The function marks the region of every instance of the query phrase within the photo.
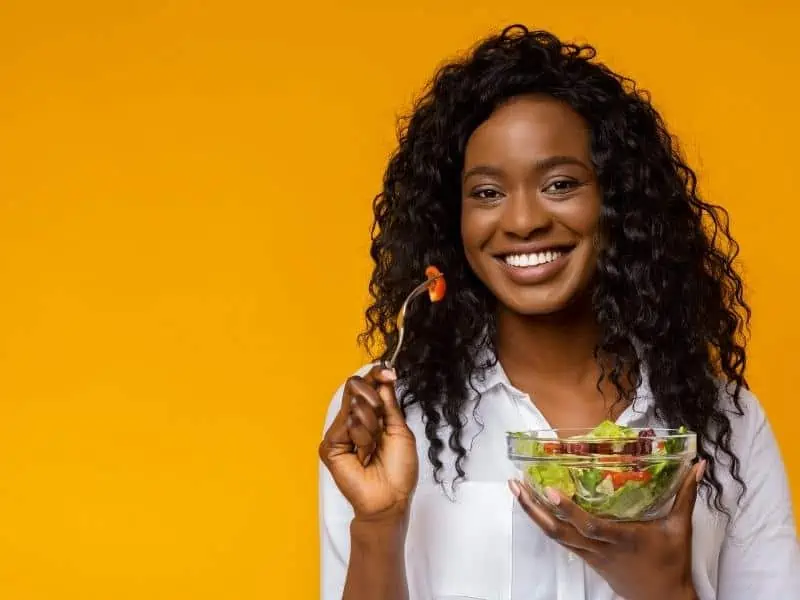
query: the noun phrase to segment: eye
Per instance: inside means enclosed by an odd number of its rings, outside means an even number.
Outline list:
[[[502,193],[495,189],[489,188],[475,189],[471,194],[472,197],[481,200],[490,202],[498,200],[502,197]]]
[[[573,179],[562,178],[553,181],[543,188],[543,192],[556,195],[566,194],[580,186],[579,182]]]

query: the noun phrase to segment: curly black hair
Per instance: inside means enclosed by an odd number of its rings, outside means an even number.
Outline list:
[[[460,234],[461,182],[465,146],[472,132],[503,102],[519,94],[545,94],[567,104],[589,124],[592,161],[604,196],[599,227],[602,241],[591,302],[602,333],[595,354],[606,367],[604,372],[622,397],[639,383],[646,366],[658,416],[670,427],[685,425],[698,433],[698,452],[709,464],[703,483],[718,510],[728,513],[721,500],[722,486],[714,468],[721,456],[744,493],[739,461],[731,449],[731,411],[720,404],[721,382],[725,382],[735,412],[742,414],[740,395],[745,387],[746,341],[750,314],[734,264],[739,247],[730,235],[727,211],[698,197],[697,179],[649,98],[632,80],[616,73],[597,60],[595,47],[563,42],[550,33],[514,25],[478,44],[467,56],[440,68],[408,117],[400,121],[399,145],[385,172],[382,192],[375,198],[371,253],[375,264],[369,287],[373,301],[366,311],[366,330],[358,337],[372,355],[384,359],[397,341],[395,319],[405,295],[418,283],[427,264],[437,264],[447,274],[448,300],[409,315],[405,348],[395,366],[405,384],[401,399],[404,408],[418,404],[423,414],[435,479],[441,483],[442,419],[451,431],[447,444],[455,454],[458,478],[464,478],[463,410],[475,377],[489,367],[479,350],[494,347],[496,328],[495,299],[467,265]]]

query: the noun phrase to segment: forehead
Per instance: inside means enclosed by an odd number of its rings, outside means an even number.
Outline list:
[[[589,161],[589,133],[587,125],[580,115],[563,102],[547,96],[530,95],[515,97],[501,105],[470,136],[465,151],[465,165],[514,161],[532,162],[553,155],[577,157]]]

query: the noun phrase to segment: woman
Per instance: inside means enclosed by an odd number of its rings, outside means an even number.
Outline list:
[[[594,48],[563,43],[552,35],[515,26],[482,42],[467,58],[442,67],[408,119],[376,202],[372,255],[375,261],[364,341],[392,351],[397,341],[395,319],[405,294],[418,283],[428,263],[444,271],[449,291],[442,303],[415,306],[407,320],[407,335],[395,371],[369,366],[347,381],[333,398],[321,447],[322,596],[326,600],[472,598],[631,600],[800,598],[800,559],[787,482],[778,448],[761,406],[746,387],[744,334],[749,313],[733,263],[737,249],[722,209],[699,199],[694,172],[685,164],[656,110],[632,82],[594,61]],[[685,480],[667,517],[649,523],[617,523],[595,519],[557,494],[559,517],[532,498],[506,458],[505,431],[554,427],[592,427],[607,418],[632,427],[685,425],[698,433],[699,460]]]

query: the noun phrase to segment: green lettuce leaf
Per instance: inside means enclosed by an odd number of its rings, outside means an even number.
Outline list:
[[[541,442],[533,439],[525,439],[521,437],[514,437],[512,443],[514,452],[521,456],[534,457],[545,456],[544,447]]]
[[[617,490],[603,503],[596,507],[596,512],[611,516],[618,518],[635,518],[653,503],[654,496],[649,484],[643,485],[639,482],[628,481],[622,487]]]
[[[631,428],[625,427],[608,420],[606,420],[594,428],[586,437],[593,438],[615,439],[619,438],[635,438],[636,435]]]
[[[594,468],[590,468],[586,469],[583,469],[580,474],[579,479],[580,484],[587,494],[594,494],[598,485],[603,479],[605,474],[601,470]]]
[[[546,464],[544,465],[535,465],[528,467],[528,473],[532,482],[537,488],[542,489],[549,487],[560,490],[565,495],[570,498],[575,494],[576,490],[575,484],[571,476],[568,468],[557,464]]]
[[[653,476],[652,480],[648,483],[654,496],[659,496],[664,489],[668,486],[672,478],[680,464],[670,461],[661,461],[645,468]]]
[[[664,445],[666,454],[670,455],[675,454],[683,450],[686,443],[686,438],[673,438],[665,440]],[[681,426],[678,430],[678,434],[684,434],[688,431],[685,426]]]

